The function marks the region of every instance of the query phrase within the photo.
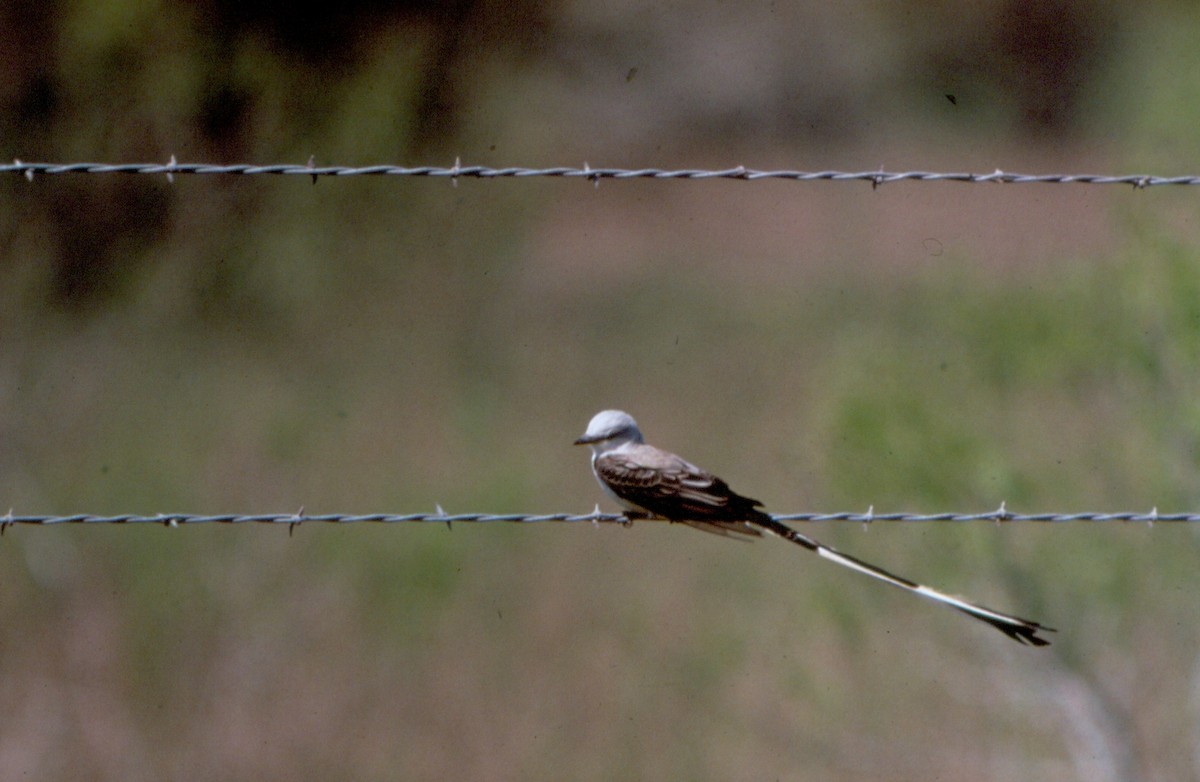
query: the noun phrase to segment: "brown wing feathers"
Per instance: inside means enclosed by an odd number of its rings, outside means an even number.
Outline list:
[[[657,516],[674,521],[690,523],[703,529],[716,527],[723,531],[758,536],[759,530],[744,524],[767,518],[757,507],[762,502],[736,494],[723,480],[672,455],[648,448],[646,453],[638,453],[635,459],[615,452],[596,458],[595,468],[614,492],[627,501]],[[647,465],[648,457],[658,464]]]

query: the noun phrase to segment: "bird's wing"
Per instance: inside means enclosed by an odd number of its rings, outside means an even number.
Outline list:
[[[645,445],[625,451],[608,453],[596,459],[594,465],[597,475],[618,497],[657,516],[685,523],[719,534],[759,535],[758,530],[745,524],[762,516],[759,501],[736,494],[724,481],[673,454]]]

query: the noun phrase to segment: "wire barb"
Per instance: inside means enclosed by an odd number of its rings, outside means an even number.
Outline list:
[[[288,525],[288,535],[290,539],[293,535],[298,524],[300,524],[304,518],[304,508],[302,505],[294,515]]]

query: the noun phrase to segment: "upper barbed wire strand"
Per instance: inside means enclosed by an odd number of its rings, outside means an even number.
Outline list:
[[[499,178],[550,177],[581,178],[598,183],[602,179],[728,179],[754,181],[773,179],[799,181],[865,181],[874,186],[902,181],[983,183],[1124,184],[1139,189],[1152,186],[1200,184],[1200,176],[1105,175],[1095,174],[1029,174],[1008,172],[998,169],[988,173],[916,171],[849,171],[755,170],[740,166],[724,169],[594,168],[585,163],[582,167],[550,167],[546,168],[466,166],[456,163],[450,167],[427,166],[409,167],[394,165],[344,166],[317,166],[310,164],[241,164],[179,163],[173,159],[167,163],[128,163],[122,164],[91,162],[55,163],[14,161],[10,164],[0,164],[0,171],[20,174],[31,180],[36,174],[144,174],[172,176],[188,174],[207,175],[296,175],[313,177],[374,176],[395,176],[492,179]]]

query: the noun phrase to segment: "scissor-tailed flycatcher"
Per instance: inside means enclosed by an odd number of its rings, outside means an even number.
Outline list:
[[[734,493],[723,480],[675,455],[646,444],[634,419],[623,411],[605,410],[593,416],[584,435],[574,442],[591,447],[593,471],[602,489],[626,509],[626,515],[635,518],[660,517],[726,536],[761,536],[763,530],[790,541],[840,565],[949,606],[990,625],[1016,641],[1037,646],[1050,644],[1036,633],[1054,630],[1039,623],[996,611],[926,587],[824,545],[796,531],[760,510],[761,502]]]

